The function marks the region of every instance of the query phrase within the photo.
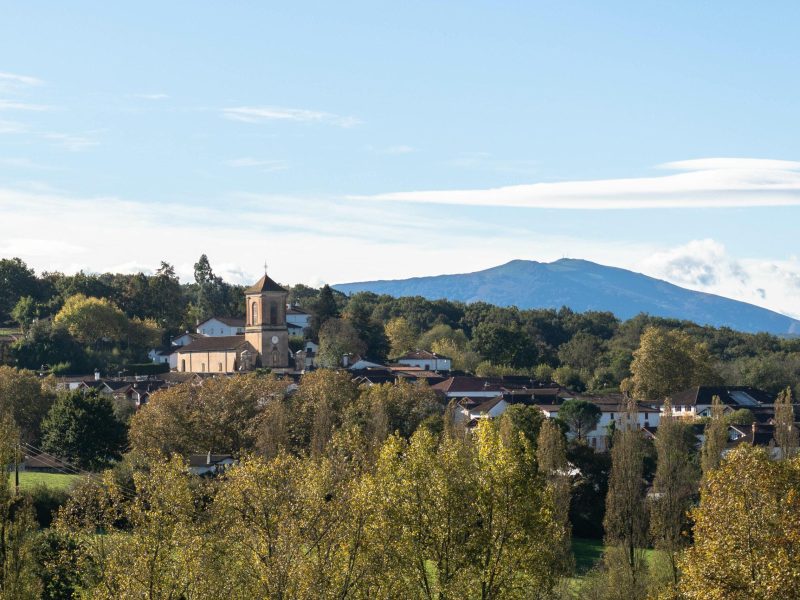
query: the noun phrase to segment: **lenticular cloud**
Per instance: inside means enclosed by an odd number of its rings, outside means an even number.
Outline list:
[[[768,159],[708,158],[665,163],[657,167],[662,170],[674,171],[674,173],[651,177],[538,183],[477,190],[444,190],[385,193],[369,196],[351,196],[352,199],[397,202],[409,202],[460,205],[583,210],[670,208],[714,208],[800,205],[800,162]]]

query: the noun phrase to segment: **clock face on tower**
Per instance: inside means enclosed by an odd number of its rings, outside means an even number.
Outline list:
[[[278,336],[272,336],[271,340],[273,344],[277,344],[279,340]]]

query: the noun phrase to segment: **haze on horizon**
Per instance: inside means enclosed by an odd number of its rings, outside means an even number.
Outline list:
[[[64,4],[5,3],[0,32],[0,257],[18,256],[38,270],[154,271],[161,260],[172,262],[185,280],[201,252],[208,255],[215,270],[231,282],[253,282],[267,259],[273,277],[285,283],[345,282],[476,271],[517,259],[550,261],[569,256],[630,269],[686,287],[739,299],[800,317],[800,266],[796,230],[800,219],[800,162],[796,137],[800,6],[795,3],[700,5],[689,1],[647,6],[631,1],[600,4],[588,1],[556,4],[437,3],[309,2],[300,6],[274,2],[228,5],[140,2],[134,7],[82,1]]]

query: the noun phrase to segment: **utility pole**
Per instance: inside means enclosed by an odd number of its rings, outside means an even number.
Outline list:
[[[20,443],[18,442],[15,449],[15,495],[19,495],[19,463],[20,447]]]

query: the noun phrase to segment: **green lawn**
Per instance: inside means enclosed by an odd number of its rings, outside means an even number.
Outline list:
[[[46,473],[20,472],[20,488],[25,489],[34,487],[40,484],[57,489],[68,489],[77,481],[80,476],[55,473]],[[10,477],[12,487],[14,484],[14,474],[12,473]]]
[[[573,538],[572,543],[572,548],[575,559],[575,571],[578,576],[584,575],[595,566],[602,556],[604,547],[602,540],[591,539]]]

